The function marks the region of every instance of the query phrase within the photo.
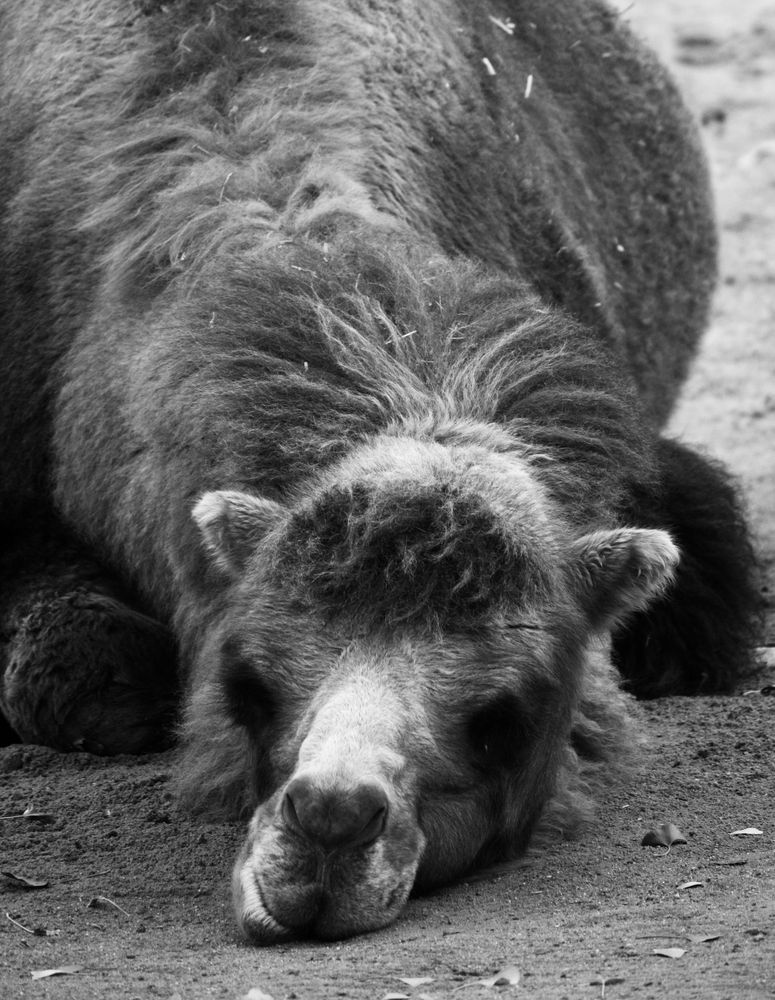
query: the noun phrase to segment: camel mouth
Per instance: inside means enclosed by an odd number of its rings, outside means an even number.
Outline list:
[[[234,875],[234,890],[238,924],[244,935],[252,944],[271,945],[305,936],[303,930],[289,928],[278,921],[270,911],[265,901],[258,876],[248,858],[244,862],[238,861]]]
[[[234,910],[240,931],[251,945],[266,946],[302,940],[334,941],[345,939],[382,928],[395,920],[409,897],[416,872],[417,860],[401,871],[388,871],[382,868],[368,871],[368,861],[364,856],[328,857],[328,864],[318,862],[313,878],[305,878],[302,874],[308,859],[291,851],[267,854],[249,840],[238,857],[233,870],[232,891]]]

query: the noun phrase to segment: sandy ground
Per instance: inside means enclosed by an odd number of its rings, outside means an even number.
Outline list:
[[[106,760],[25,746],[0,749],[0,870],[46,884],[28,889],[0,876],[0,998],[181,998],[344,998],[529,996],[539,998],[775,998],[775,698],[751,693],[724,699],[667,699],[642,706],[643,724],[650,741],[634,780],[610,786],[594,829],[580,842],[553,844],[504,876],[457,886],[411,902],[401,921],[385,931],[337,944],[297,944],[261,950],[242,944],[236,936],[227,893],[230,865],[242,832],[237,825],[196,825],[177,810],[170,788],[171,756]],[[726,460],[744,485],[765,571],[768,617],[763,643],[775,646],[775,336],[775,5],[755,0],[642,0],[622,13],[670,61],[703,125],[714,172],[722,237],[722,277],[712,327],[673,429]],[[688,842],[667,848],[640,846],[645,831],[674,822]],[[69,968],[69,973],[36,980],[35,971]],[[19,818],[29,805],[43,817]],[[752,827],[762,834],[732,834]],[[491,979],[505,970],[502,986]]]

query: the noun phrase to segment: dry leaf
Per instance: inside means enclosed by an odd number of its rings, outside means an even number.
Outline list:
[[[671,948],[657,949],[653,949],[653,953],[656,955],[673,959],[681,958],[685,953],[684,949],[676,947]]]
[[[758,836],[763,835],[763,831],[756,828],[751,827],[734,831],[729,836]]]
[[[758,143],[741,157],[738,159],[737,164],[740,168],[746,170],[750,169],[758,163],[775,156],[775,140],[768,139]]]
[[[385,995],[381,1000],[411,1000],[408,994],[393,992]]]
[[[641,846],[657,846],[672,847],[673,844],[687,844],[686,839],[677,827],[671,823],[661,824],[657,829],[649,830],[644,836],[641,842]]]
[[[70,975],[75,974],[81,971],[81,966],[67,966],[61,968],[33,971],[31,974],[32,978],[36,980],[59,975]]]
[[[678,886],[678,890],[684,890],[697,887],[703,887],[704,883],[696,881],[688,881]]]
[[[709,935],[688,935],[686,939],[693,943],[704,943],[714,941],[719,939],[721,935],[715,934]]]
[[[264,992],[258,988],[251,988],[240,1000],[273,1000],[272,996]]]
[[[43,825],[48,825],[55,822],[55,817],[53,814],[40,812],[35,811],[31,805],[26,808],[21,816],[23,818],[37,822]]]
[[[118,904],[106,897],[101,895],[92,898],[87,905],[90,908],[103,908],[112,907],[118,910],[128,916],[132,915]]]
[[[411,988],[415,988],[424,985],[434,982],[433,977],[427,977],[409,978],[399,977],[399,979]]]
[[[16,887],[22,889],[36,889],[48,887],[49,881],[32,879],[25,876],[6,871],[0,873],[0,874]]]
[[[521,977],[520,971],[515,967],[505,967],[494,976],[477,980],[479,984],[490,987],[505,985],[518,985]]]

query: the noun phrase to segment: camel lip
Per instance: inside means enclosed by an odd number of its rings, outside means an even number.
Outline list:
[[[253,944],[272,944],[293,939],[304,935],[302,929],[290,928],[280,922],[272,913],[265,900],[258,875],[248,861],[242,865],[237,881],[241,896],[238,922],[244,934]]]
[[[247,862],[242,867],[235,881],[238,887],[237,908],[238,924],[250,944],[267,946],[301,940],[336,941],[359,935],[384,926],[387,921],[374,914],[375,919],[362,922],[343,923],[332,898],[321,883],[317,882],[305,888],[290,904],[297,914],[279,919],[268,904],[257,872]],[[403,905],[408,894],[403,886],[396,886],[385,908],[384,917],[392,919],[394,909]]]

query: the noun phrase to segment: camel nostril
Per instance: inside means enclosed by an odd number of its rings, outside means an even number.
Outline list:
[[[282,799],[281,811],[283,819],[287,826],[295,831],[303,833],[304,831],[298,816],[291,793],[287,792]]]
[[[358,843],[365,845],[374,841],[381,835],[385,828],[387,817],[387,805],[379,808],[365,825],[358,837]]]
[[[303,835],[312,842],[327,849],[364,846],[376,840],[383,832],[387,823],[388,809],[387,794],[377,782],[363,782],[357,785],[319,785],[311,777],[301,776],[292,780],[286,790],[281,807],[282,818],[288,828]]]

